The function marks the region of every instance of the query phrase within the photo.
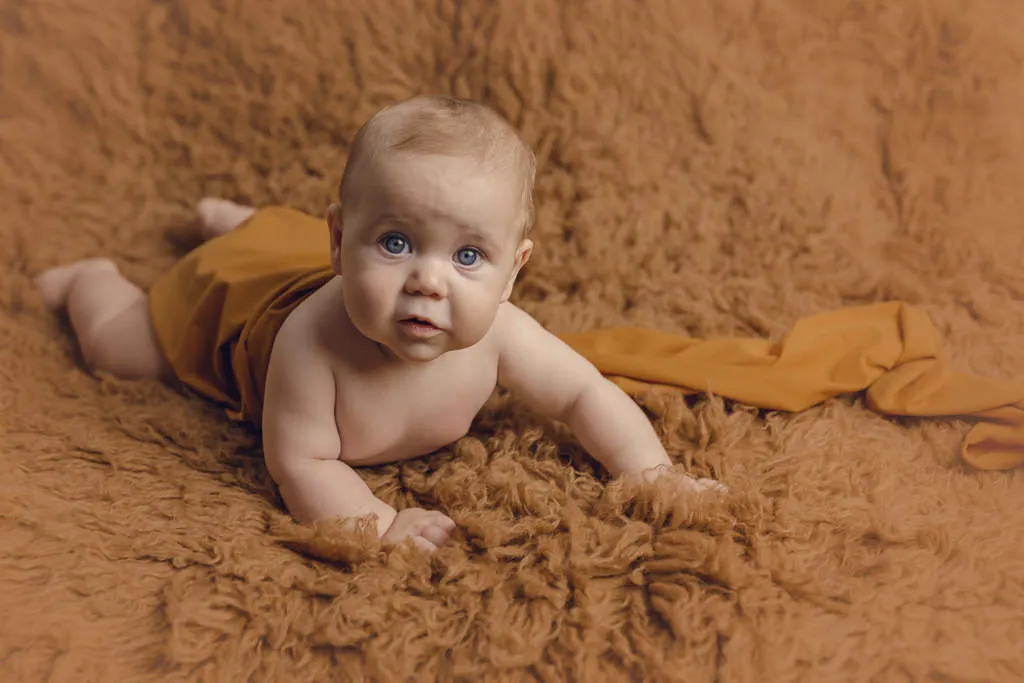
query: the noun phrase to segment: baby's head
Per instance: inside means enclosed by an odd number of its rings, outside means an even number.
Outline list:
[[[495,112],[480,104],[443,96],[420,96],[389,107],[372,117],[355,135],[339,191],[340,202],[329,209],[332,266],[340,276],[349,316],[360,332],[403,360],[429,361],[446,352],[468,347],[479,341],[490,328],[500,304],[509,298],[517,274],[529,257],[533,244],[526,238],[533,221],[534,156],[513,128]],[[412,319],[428,320],[433,326],[416,325]]]

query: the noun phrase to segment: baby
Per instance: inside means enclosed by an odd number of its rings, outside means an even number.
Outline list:
[[[353,467],[402,460],[428,454],[462,437],[497,385],[504,386],[541,414],[567,424],[585,449],[612,474],[648,480],[669,474],[691,493],[717,485],[674,474],[664,448],[640,407],[581,356],[508,301],[516,278],[532,252],[534,156],[511,126],[487,106],[450,97],[420,96],[383,109],[355,135],[340,185],[339,202],[327,208],[326,224],[286,208],[257,210],[220,199],[202,199],[197,208],[205,241],[153,285],[148,294],[121,276],[112,261],[93,258],[43,272],[35,281],[48,307],[66,310],[88,366],[124,378],[160,378],[178,381],[261,427],[266,465],[290,513],[300,522],[375,516],[378,532],[387,545],[408,539],[428,550],[445,543],[455,524],[443,513],[416,508],[398,511],[375,497]]]

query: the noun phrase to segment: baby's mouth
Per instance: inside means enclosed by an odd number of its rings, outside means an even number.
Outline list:
[[[417,337],[422,337],[433,336],[440,332],[440,328],[427,319],[413,316],[405,318],[399,321],[400,327],[408,334]]]
[[[433,323],[426,319],[415,317],[408,317],[399,322],[417,325],[427,327],[436,328],[437,326],[433,324]]]

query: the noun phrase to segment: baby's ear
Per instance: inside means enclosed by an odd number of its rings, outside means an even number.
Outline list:
[[[330,261],[332,268],[336,274],[341,275],[341,246],[343,230],[343,224],[342,213],[340,204],[332,203],[327,210],[326,219],[330,236]]]
[[[513,277],[516,277],[522,268],[529,260],[532,254],[534,243],[530,240],[524,238],[517,249]]]
[[[510,298],[514,285],[519,273],[524,265],[529,261],[533,248],[533,242],[528,239],[523,239],[517,248],[512,272],[502,296],[501,300],[504,304]]]

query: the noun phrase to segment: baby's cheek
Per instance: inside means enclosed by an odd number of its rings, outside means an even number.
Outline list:
[[[380,282],[374,277],[360,274],[350,279],[346,298],[352,317],[362,322],[368,322],[382,312],[382,308],[385,298],[385,293]]]
[[[496,316],[497,304],[493,297],[482,295],[477,295],[465,301],[460,314],[463,323],[460,327],[464,330],[464,344],[471,345],[482,339],[490,328]]]
[[[379,298],[386,282],[385,274],[375,269],[368,269],[358,274],[355,283],[362,297],[369,299],[375,299]]]

